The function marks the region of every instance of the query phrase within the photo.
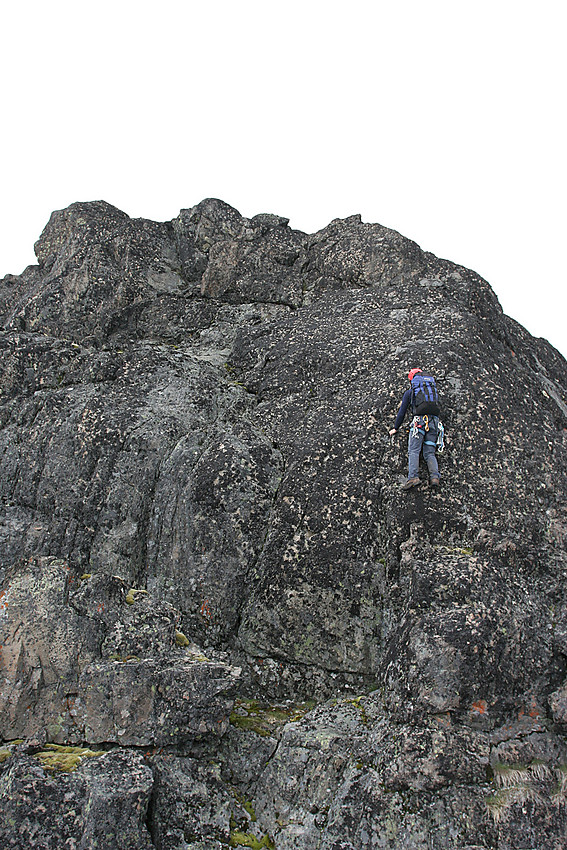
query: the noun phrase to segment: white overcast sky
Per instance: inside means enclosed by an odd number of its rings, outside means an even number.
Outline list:
[[[536,336],[544,336],[567,356],[567,289],[565,277],[566,186],[566,0],[416,0],[322,1],[194,0],[68,2],[64,0],[20,0],[1,4],[1,213],[0,274],[19,273],[34,260],[33,245],[53,211],[79,200],[105,199],[132,216],[167,221],[206,197],[219,197],[247,216],[267,211],[288,217],[292,227],[314,233],[335,218],[361,213],[363,220],[392,227],[433,253],[474,269],[491,283],[504,309]]]

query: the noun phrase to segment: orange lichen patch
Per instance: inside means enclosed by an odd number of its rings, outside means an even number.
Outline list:
[[[521,719],[527,717],[537,720],[541,719],[543,713],[541,708],[533,698],[532,698],[531,702],[520,710],[518,713],[518,719]]]
[[[0,593],[0,616],[5,615],[7,611],[8,607],[9,590],[2,590]]]
[[[485,715],[488,709],[487,701],[481,699],[472,703],[471,708],[471,712],[473,715],[480,716]]]
[[[160,754],[163,752],[163,748],[159,747],[153,747],[144,752],[143,757],[147,759]]]
[[[63,699],[63,703],[64,709],[67,713],[72,723],[77,723],[75,718],[79,715],[78,697],[74,696],[68,696]]]
[[[212,613],[210,605],[207,599],[203,601],[203,602],[200,608],[200,612],[201,616],[210,621],[212,620]]]

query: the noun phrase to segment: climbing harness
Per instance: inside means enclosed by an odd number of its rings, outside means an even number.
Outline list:
[[[412,438],[418,438],[422,428],[426,434],[430,430],[429,419],[428,415],[423,415],[422,417],[415,415],[410,426]],[[439,419],[437,426],[437,430],[438,432],[436,441],[428,440],[424,440],[424,444],[435,446],[439,453],[443,453],[444,449],[444,428],[443,424]],[[423,419],[423,425],[421,424],[420,419]]]
[[[413,437],[417,438],[422,428],[423,428],[426,433],[430,430],[429,425],[429,417],[426,415],[422,416],[416,415],[413,419],[411,424],[412,434]],[[420,421],[421,417],[423,420],[423,425],[421,425]]]

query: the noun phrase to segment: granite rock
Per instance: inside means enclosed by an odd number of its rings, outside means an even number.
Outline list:
[[[35,247],[38,264],[0,281],[0,774],[4,847],[116,846],[181,850],[216,850],[228,846],[333,850],[407,847],[416,850],[560,850],[567,827],[567,509],[567,364],[558,352],[505,315],[488,283],[473,271],[428,253],[399,233],[352,215],[310,235],[291,229],[286,218],[265,213],[248,219],[224,202],[208,198],[165,224],[131,218],[105,202],[79,203],[53,214]],[[447,448],[440,457],[441,485],[405,492],[406,430],[388,438],[410,368],[416,365],[435,374],[441,396]]]
[[[80,763],[76,768],[60,770],[55,761],[45,758],[46,750],[33,755],[12,755],[10,768],[0,776],[0,793],[3,799],[0,814],[0,837],[4,848],[34,847],[55,850],[62,847],[97,847],[107,850],[118,847],[128,850],[149,850],[153,846],[146,822],[153,782],[152,770],[144,763],[143,757],[127,750],[76,756]]]

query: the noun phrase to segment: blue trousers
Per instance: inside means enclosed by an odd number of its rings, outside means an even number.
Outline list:
[[[420,416],[415,418],[410,426],[410,431],[408,441],[408,479],[419,478],[419,459],[421,451],[423,451],[423,457],[427,465],[430,477],[439,477],[439,470],[436,455],[436,446],[438,434],[438,416]]]

